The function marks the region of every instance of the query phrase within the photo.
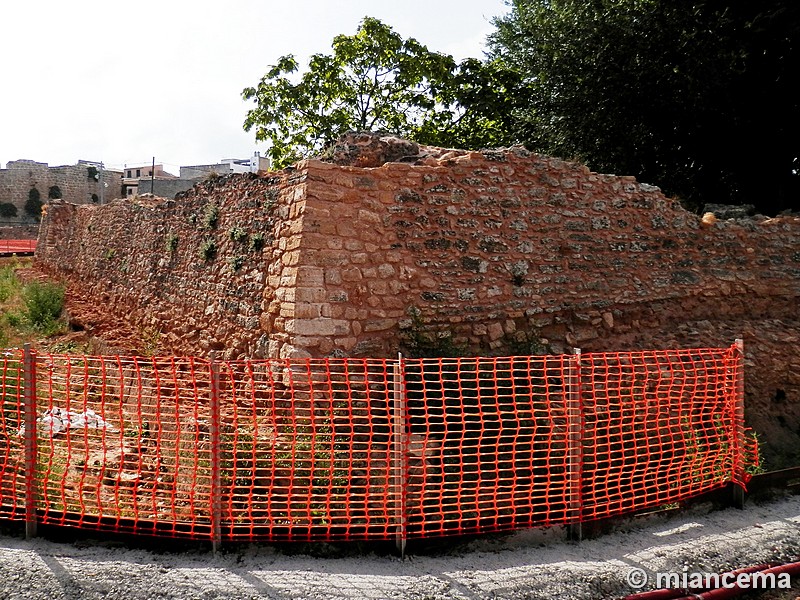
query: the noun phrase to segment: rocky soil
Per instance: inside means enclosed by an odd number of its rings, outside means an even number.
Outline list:
[[[34,600],[106,599],[111,600],[166,599],[172,600],[225,598],[236,599],[378,600],[396,598],[427,600],[500,598],[515,599],[593,600],[622,597],[633,592],[625,577],[635,567],[648,572],[720,572],[767,562],[800,561],[800,495],[759,502],[749,501],[744,511],[699,505],[684,512],[634,519],[620,524],[614,532],[578,543],[566,541],[561,529],[535,530],[462,542],[416,544],[404,561],[383,547],[310,545],[300,546],[247,545],[223,547],[215,557],[205,545],[181,546],[171,543],[117,540],[104,536],[56,541],[40,538],[25,542],[16,530],[0,535],[0,598]],[[794,600],[800,596],[799,580],[793,589],[745,596],[774,600]]]

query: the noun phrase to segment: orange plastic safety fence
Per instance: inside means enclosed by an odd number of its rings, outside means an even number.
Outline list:
[[[22,411],[23,380],[22,365],[22,351],[6,350],[0,357],[0,517],[14,519],[25,519],[25,471],[23,447],[23,438],[17,434],[25,421]]]
[[[410,538],[572,523],[611,516],[674,502],[733,481],[742,484],[749,451],[743,425],[741,352],[736,348],[526,357],[390,360],[344,359],[210,361],[193,358],[89,357],[45,355],[24,359],[21,352],[8,352],[2,361],[0,435],[0,517],[114,531],[220,540],[337,540]],[[35,432],[25,428],[25,397],[35,407]],[[26,364],[34,390],[24,390]]]
[[[37,240],[0,240],[0,255],[17,254],[31,254],[35,252]]]

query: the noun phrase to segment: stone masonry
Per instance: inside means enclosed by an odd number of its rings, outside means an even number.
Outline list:
[[[729,344],[743,335],[748,353],[748,412],[774,464],[800,460],[800,359],[795,346],[800,339],[800,217],[703,221],[654,188],[627,177],[596,174],[581,165],[530,153],[522,148],[473,152],[421,147],[406,141],[372,135],[353,135],[339,143],[330,162],[309,160],[268,176],[238,175],[207,181],[171,200],[141,198],[100,207],[51,202],[40,230],[37,260],[40,267],[66,280],[75,292],[104,304],[111,313],[140,327],[158,328],[168,352],[205,354],[213,348],[226,357],[394,356],[399,350],[419,351],[421,339],[427,351],[487,354],[617,350]]]
[[[90,176],[90,165],[82,163],[64,166],[50,167],[46,164],[28,160],[10,161],[5,169],[0,169],[0,203],[12,203],[17,209],[17,216],[1,219],[9,224],[32,222],[35,218],[26,213],[24,208],[31,188],[37,188],[43,203],[47,202],[51,186],[57,186],[62,195],[62,199],[68,202],[80,204],[100,200],[100,182]],[[103,174],[103,199],[109,201],[121,196],[122,172],[105,170]],[[98,199],[93,201],[93,195]]]

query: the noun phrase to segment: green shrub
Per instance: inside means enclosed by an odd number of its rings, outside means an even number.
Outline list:
[[[218,223],[219,217],[219,208],[216,203],[212,202],[205,206],[203,214],[203,219],[202,224],[205,229],[214,229]]]
[[[36,330],[51,330],[60,315],[64,305],[64,290],[63,286],[51,283],[34,282],[24,287],[22,295],[27,319]]]
[[[14,268],[10,266],[7,266],[0,269],[0,302],[5,302],[17,292],[19,288],[19,282],[16,276]]]
[[[2,202],[4,203],[0,203],[0,217],[8,218],[11,217],[16,217],[18,214],[18,210],[16,206],[12,203]]]
[[[165,242],[165,248],[167,252],[172,253],[177,249],[179,238],[174,232],[170,232],[167,236]]]
[[[61,199],[62,197],[62,193],[59,186],[55,185],[49,188],[48,194],[48,198],[51,199]]]
[[[233,227],[228,230],[230,239],[235,242],[242,243],[246,243],[248,239],[248,234],[243,228],[237,227]]]
[[[260,251],[264,248],[265,240],[263,233],[259,232],[250,235],[250,249],[254,251]]]
[[[40,193],[36,187],[32,187],[29,191],[28,197],[24,209],[27,214],[38,219],[41,218],[41,210],[43,205]]]
[[[244,257],[240,256],[231,257],[228,261],[233,271],[239,271],[242,267],[244,263]]]
[[[213,260],[216,256],[217,252],[217,248],[216,244],[214,240],[209,238],[204,240],[201,245],[200,250],[200,255],[205,261],[209,261]]]

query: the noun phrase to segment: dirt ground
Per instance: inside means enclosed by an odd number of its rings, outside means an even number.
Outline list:
[[[745,510],[721,509],[705,504],[677,513],[636,518],[620,524],[614,532],[581,542],[567,542],[562,529],[532,530],[459,542],[416,544],[404,561],[387,549],[361,545],[333,546],[324,544],[297,546],[260,545],[224,546],[215,557],[205,545],[180,546],[173,543],[139,541],[131,547],[130,541],[82,537],[68,541],[39,538],[25,542],[15,530],[0,537],[0,598],[34,600],[115,599],[236,599],[380,600],[394,598],[429,600],[497,598],[515,600],[529,599],[594,600],[620,598],[634,591],[625,579],[635,567],[652,577],[656,572],[723,572],[760,563],[800,561],[800,496],[788,496],[766,501],[748,501]],[[791,589],[744,596],[774,600],[794,600],[800,596],[800,580]]]

